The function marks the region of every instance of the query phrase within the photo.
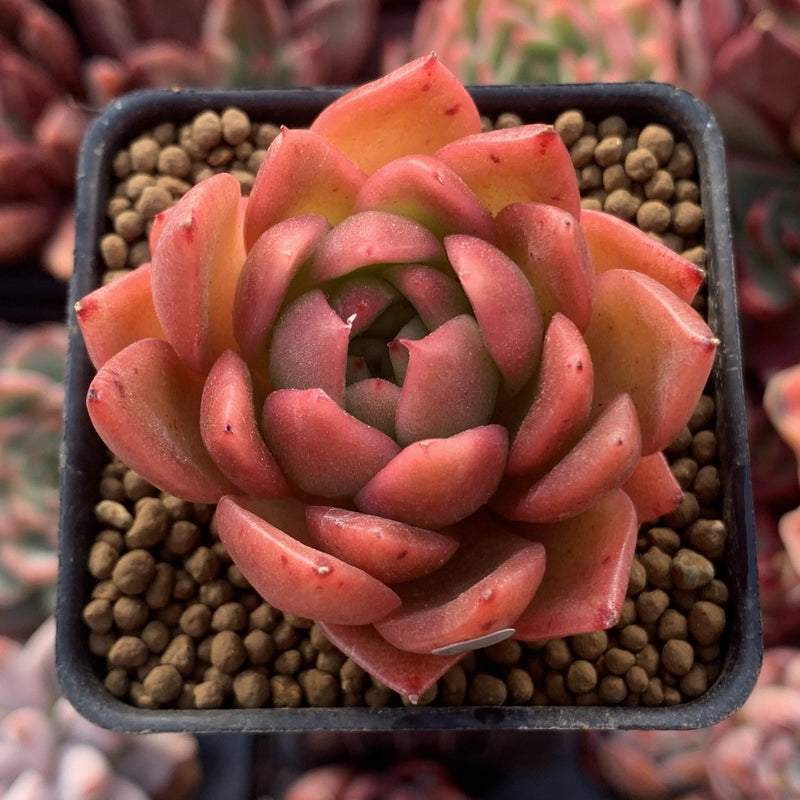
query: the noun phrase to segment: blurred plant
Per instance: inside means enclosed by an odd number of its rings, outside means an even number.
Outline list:
[[[39,622],[52,610],[57,569],[57,535],[59,499],[59,458],[62,424],[64,362],[67,348],[67,330],[63,325],[48,324],[19,330],[9,327],[0,327],[0,444],[3,448],[0,463],[0,608],[7,613],[12,607]]]
[[[394,68],[404,61],[433,51],[465,83],[492,84],[648,80],[674,82],[677,77],[674,5],[667,0],[540,0],[423,0],[415,20],[411,43],[396,42],[387,48],[385,71]]]
[[[186,734],[150,734],[146,736],[125,735],[102,729],[84,719],[59,692],[55,666],[55,621],[49,617],[24,645],[0,636],[0,793],[8,800],[126,800],[188,800],[199,786],[200,772],[196,739]]]
[[[346,82],[354,78],[370,47],[376,23],[378,0],[305,0],[289,7],[281,0],[181,0],[174,2],[107,0],[69,0],[75,30],[39,0],[1,0],[0,5],[0,265],[35,257],[55,276],[66,279],[72,269],[72,201],[75,166],[80,142],[93,113],[124,92],[147,87],[299,85]]]

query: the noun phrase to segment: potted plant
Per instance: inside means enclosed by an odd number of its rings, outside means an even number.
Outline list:
[[[257,730],[456,728],[685,727],[711,723],[741,704],[754,681],[760,654],[740,364],[719,138],[709,114],[688,95],[659,85],[465,88],[432,56],[356,90],[140,93],[117,104],[91,128],[81,162],[64,461],[59,665],[65,692],[87,716],[124,729]],[[265,132],[251,120],[280,123],[254,180],[236,168]],[[681,230],[697,246],[704,215],[708,273],[667,246]],[[107,263],[143,265],[101,288],[102,253]],[[601,205],[637,217],[664,241],[593,207]],[[464,665],[480,664],[477,648],[495,664],[467,687]],[[695,445],[694,466],[669,464],[663,450],[680,454]],[[172,207],[164,196],[207,175]],[[479,113],[502,123],[483,134]],[[452,702],[427,707],[434,691]],[[112,463],[94,428],[119,458]]]

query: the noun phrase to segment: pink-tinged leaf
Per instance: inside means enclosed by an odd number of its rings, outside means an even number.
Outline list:
[[[269,373],[275,389],[321,389],[340,406],[344,406],[345,381],[350,328],[330,306],[322,291],[314,290],[301,296],[286,308],[274,328],[269,355]]]
[[[800,574],[800,509],[795,509],[782,515],[778,524],[778,529],[780,538],[793,569],[796,573]]]
[[[235,489],[215,465],[205,448],[200,433],[200,410],[204,378],[187,367],[168,343],[158,339],[141,339],[106,361],[89,386],[87,397],[87,407],[92,423],[103,441],[121,460],[157,487],[192,502],[214,503],[223,494]]]
[[[138,339],[155,338],[165,340],[166,336],[156,314],[151,292],[150,265],[143,265],[124,276],[95,290],[80,300],[75,307],[76,318],[92,363],[97,369],[110,358]]]
[[[367,176],[354,163],[339,152],[324,138],[312,131],[301,129],[296,130],[284,128],[271,144],[254,180],[244,224],[244,237],[247,250],[251,248],[262,233],[277,223],[295,216],[310,214],[323,216],[331,225],[336,225],[352,214],[355,198]]]
[[[683,492],[670,468],[668,461],[660,451],[641,458],[634,471],[622,488],[631,499],[635,507],[639,524],[651,521],[676,509],[683,498]]]
[[[382,210],[415,219],[435,234],[440,239],[449,234],[469,234],[493,243],[496,236],[492,215],[457,174],[436,158],[424,155],[410,155],[395,160],[384,166],[368,178],[361,190],[355,204],[355,211]]]
[[[630,477],[641,456],[641,439],[636,410],[629,396],[621,395],[612,400],[573,449],[540,479],[532,481],[527,478],[507,478],[489,505],[508,519],[540,523],[556,522],[586,511],[607,493],[622,486]]]
[[[438,571],[395,588],[403,601],[400,607],[374,624],[378,633],[396,647],[418,653],[430,653],[441,648],[451,647],[514,627],[516,620],[534,596],[545,571],[545,550],[541,545],[510,533],[492,521],[488,514],[479,514],[477,519],[467,519],[458,529],[461,545],[451,559]]]
[[[388,343],[387,348],[393,375],[398,386],[403,386],[409,362],[409,351],[407,347],[408,342],[421,340],[428,335],[428,330],[420,318],[416,315],[404,325],[398,332],[395,338]]]
[[[226,351],[216,362],[207,378],[203,392],[200,413],[201,435],[206,448],[221,471],[243,492],[256,497],[272,498],[290,495],[291,490],[259,432],[255,414],[252,382],[245,363],[234,351]]]
[[[547,561],[544,577],[530,605],[516,621],[516,638],[525,641],[537,641],[580,634],[609,628],[619,620],[626,593],[638,530],[635,509],[625,493],[618,489],[603,497],[595,506],[581,514],[559,523],[541,526],[528,526],[525,535],[544,545]]]
[[[686,302],[691,302],[703,281],[704,273],[699,267],[650,236],[639,228],[611,214],[593,210],[583,209],[580,216],[581,226],[589,246],[595,271],[599,273],[611,269],[627,269],[639,271],[660,282]]]
[[[226,495],[218,502],[216,520],[220,538],[230,556],[253,587],[267,602],[285,612],[312,619],[348,625],[369,624],[391,612],[400,604],[399,597],[387,586],[361,570],[313,547],[308,543],[304,523],[294,522],[298,512],[290,511],[293,523],[288,531],[284,529],[284,511],[273,503]]]
[[[454,317],[463,314],[471,314],[472,310],[468,299],[458,282],[438,269],[421,264],[404,264],[389,267],[382,271],[383,276],[412,304],[428,330],[432,331]]]
[[[324,137],[369,174],[395,159],[409,154],[431,154],[447,143],[481,131],[480,116],[469,94],[457,78],[432,55],[413,61],[379,79],[363,85],[336,100],[321,113],[310,127],[312,131]]]
[[[398,401],[395,420],[396,438],[401,445],[428,438],[442,438],[488,423],[493,413],[499,382],[497,369],[486,349],[480,329],[473,316],[461,315],[450,320],[425,337],[415,341],[401,338],[400,343],[409,351],[409,361]]]
[[[487,349],[501,373],[507,394],[516,394],[533,375],[539,361],[543,335],[543,321],[535,292],[526,277],[509,257],[489,243],[470,236],[454,235],[446,238],[444,244],[449,259],[471,303]]]
[[[299,489],[312,495],[331,498],[346,498],[354,495],[400,451],[399,446],[385,434],[369,426],[347,413],[320,389],[298,390],[275,390],[266,399],[263,410],[262,429],[265,440],[285,475]]]
[[[318,767],[314,767],[304,772],[291,782],[283,795],[283,800],[320,800],[320,798],[336,798],[341,797],[358,773],[357,768],[351,765],[325,765]]]
[[[334,507],[310,506],[306,508],[306,520],[311,537],[320,548],[363,570],[384,583],[391,584],[408,581],[435,571],[450,558],[460,545],[455,537],[392,520]]]
[[[345,408],[347,412],[363,422],[395,439],[395,418],[397,405],[400,393],[400,386],[390,381],[379,378],[367,378],[350,384],[345,391]]]
[[[222,352],[236,346],[233,330],[233,309],[236,286],[245,258],[241,230],[239,181],[227,173],[220,173],[196,185],[180,199],[166,219],[151,260],[152,286],[155,308],[168,339],[184,363],[199,372],[207,372]]]
[[[555,313],[562,313],[571,319],[580,331],[584,330],[590,318],[594,280],[594,270],[588,245],[576,219],[562,209],[537,203],[513,204],[505,209],[497,217],[499,247],[519,266],[534,288],[546,325]]]
[[[420,527],[437,530],[465,519],[485,504],[497,488],[505,466],[507,451],[507,433],[500,425],[489,425],[465,431],[449,438],[425,440],[409,445],[372,478],[355,497],[355,505],[361,512],[395,519]]]
[[[594,386],[594,372],[588,350],[579,331],[567,317],[557,313],[552,319],[544,338],[539,373],[532,387],[532,398],[526,413],[512,438],[506,473],[512,477],[540,472],[560,458],[576,443],[584,431],[591,411]]]
[[[353,215],[332,229],[320,244],[312,264],[312,277],[316,283],[339,278],[365,266],[398,263],[437,263],[443,260],[443,250],[439,241],[432,233],[415,221],[382,211],[367,211]]]
[[[358,626],[335,625],[323,622],[320,626],[326,637],[342,652],[388,688],[408,698],[413,704],[448,670],[463,658],[463,654],[445,656],[411,653],[392,646],[381,637],[372,625]]]
[[[794,452],[796,458],[800,459],[800,365],[796,365],[774,373],[767,382],[763,398],[763,406],[771,422],[782,438]]]
[[[571,157],[562,139],[552,126],[541,124],[532,124],[486,132],[451,142],[435,153],[435,157],[455,171],[495,217],[508,204],[535,202],[562,208],[577,219],[580,213],[580,194]]]
[[[674,440],[691,415],[703,391],[712,366],[718,341],[699,314],[660,283],[642,273],[626,270],[609,270],[597,276],[592,318],[584,334],[595,369],[595,406],[601,408],[619,393],[628,393],[633,400],[640,420],[643,456],[662,450]]]
[[[237,286],[234,304],[234,330],[237,342],[245,359],[251,364],[265,356],[266,342],[293,280],[305,263],[310,259],[318,244],[331,228],[325,218],[317,215],[302,215],[276,224],[258,238],[248,253]]]
[[[352,338],[366,331],[387,308],[399,299],[398,293],[390,283],[373,275],[354,276],[334,289],[329,298],[330,305],[336,312],[351,328],[350,337]]]

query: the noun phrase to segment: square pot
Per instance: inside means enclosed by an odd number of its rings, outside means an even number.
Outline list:
[[[666,85],[648,83],[527,87],[480,87],[470,90],[481,113],[493,118],[511,110],[527,121],[550,122],[567,109],[580,108],[589,120],[620,114],[632,125],[661,122],[694,149],[705,219],[705,245],[708,255],[708,322],[721,341],[711,380],[715,397],[722,492],[722,516],[729,534],[723,572],[729,589],[726,646],[720,675],[701,697],[670,707],[552,706],[501,706],[354,708],[275,708],[202,710],[142,709],[117,700],[105,688],[87,644],[87,630],[80,615],[92,589],[86,564],[95,529],[94,506],[106,453],[89,420],[85,405],[86,391],[94,372],[72,314],[65,414],[67,419],[63,457],[57,652],[59,675],[66,696],[85,716],[103,726],[131,731],[265,732],[317,730],[364,731],[415,729],[498,729],[521,730],[604,728],[688,728],[712,724],[733,712],[746,700],[759,670],[761,647],[753,517],[742,381],[742,371],[722,138],[708,110],[690,95]],[[84,142],[78,173],[76,258],[70,293],[71,305],[99,285],[102,268],[97,241],[106,231],[106,206],[111,190],[111,163],[116,153],[142,132],[166,121],[187,122],[204,109],[222,110],[235,104],[254,119],[301,127],[310,124],[319,111],[342,93],[339,89],[297,90],[139,92],[113,102],[92,126]]]

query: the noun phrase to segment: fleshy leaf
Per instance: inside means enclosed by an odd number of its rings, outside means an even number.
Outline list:
[[[306,129],[283,129],[271,144],[254,181],[244,223],[244,240],[248,251],[264,231],[281,221],[296,216],[308,214],[321,215],[332,225],[336,225],[352,213],[355,199],[366,177],[362,170],[317,133]]]
[[[397,404],[401,388],[391,381],[379,378],[367,378],[348,385],[345,391],[345,410],[367,424],[379,430],[394,439],[395,435],[395,419]]]
[[[391,589],[365,572],[306,543],[305,521],[297,518],[303,514],[303,506],[297,501],[266,502],[228,495],[221,499],[215,512],[220,539],[237,566],[253,587],[266,601],[287,613],[314,619],[349,625],[368,624],[384,616],[399,605],[400,599]],[[281,507],[291,503],[300,507],[298,511],[291,509],[288,513]],[[284,522],[288,515],[291,528]]]
[[[262,427],[264,438],[286,477],[301,490],[310,494],[331,498],[351,497],[388,463],[401,450],[395,441],[347,413],[320,389],[299,390],[275,390],[266,399],[263,410]]]
[[[395,423],[397,441],[402,445],[427,438],[442,438],[488,423],[493,411],[499,383],[497,369],[486,350],[480,330],[473,316],[461,315],[450,320],[425,337],[416,341],[401,338],[400,343],[409,350],[409,361],[397,405]]]
[[[696,265],[653,238],[639,228],[611,214],[594,210],[582,209],[580,219],[582,228],[590,249],[595,271],[599,273],[611,269],[629,269],[641,272],[660,282],[686,302],[691,302],[703,281],[703,271]]]
[[[669,513],[677,508],[683,498],[683,492],[670,468],[668,461],[660,451],[641,458],[629,479],[622,487],[633,503],[637,514],[637,519],[640,524],[653,520],[662,515]]]
[[[796,457],[800,460],[800,364],[775,372],[767,382],[763,398],[764,409],[768,415],[771,422],[782,438],[794,452]]]
[[[236,286],[245,258],[241,233],[239,181],[228,173],[220,173],[194,186],[180,199],[166,219],[151,260],[151,276],[155,309],[169,341],[185,364],[199,372],[207,372],[218,356],[227,349],[236,348],[232,313]]]
[[[433,55],[415,60],[379,79],[363,85],[348,93],[324,109],[311,126],[312,131],[324,137],[369,174],[395,159],[408,154],[431,154],[447,143],[481,131],[480,116],[469,94],[456,77]]]
[[[499,247],[519,266],[534,288],[546,326],[555,313],[563,313],[573,321],[580,331],[584,330],[590,319],[594,276],[590,252],[580,226],[572,215],[559,208],[538,203],[525,203],[508,206],[497,217]]]
[[[795,572],[800,572],[800,508],[796,508],[791,511],[787,512],[780,517],[778,524],[778,530],[780,538],[792,567]]]
[[[314,258],[312,266],[312,277],[317,282],[339,278],[365,266],[394,263],[440,262],[444,256],[440,242],[431,232],[415,221],[383,211],[366,211],[351,216],[331,230],[321,243]]]
[[[356,201],[355,211],[382,210],[415,219],[441,239],[448,234],[469,234],[493,243],[495,231],[492,215],[457,174],[436,158],[424,155],[411,155],[393,160],[370,176],[363,186]]]
[[[443,240],[447,255],[471,303],[487,349],[502,375],[506,392],[516,394],[532,376],[538,364],[543,336],[543,321],[536,295],[530,283],[515,263],[502,252],[489,243],[470,236],[454,235]]]
[[[468,519],[458,528],[462,544],[452,558],[438,571],[396,588],[403,605],[375,624],[376,630],[391,644],[410,652],[427,653],[514,627],[517,618],[527,606],[536,592],[545,570],[545,550],[542,546],[503,530],[486,515],[480,514],[478,519]]]
[[[638,529],[634,506],[624,492],[616,490],[603,497],[595,506],[579,515],[556,524],[527,527],[525,535],[544,545],[547,556],[545,575],[530,605],[516,621],[516,638],[525,641],[537,641],[580,634],[609,628],[619,620],[627,589]]]
[[[562,208],[577,219],[580,213],[580,194],[571,157],[562,139],[551,125],[532,124],[486,132],[452,141],[436,152],[435,157],[441,160],[458,174],[495,217],[506,206],[513,203],[538,202]]]
[[[200,415],[201,433],[205,446],[219,468],[241,491],[255,497],[274,498],[289,495],[291,490],[274,458],[261,437],[255,415],[252,383],[246,364],[234,351],[226,351],[217,361],[207,377],[202,396]]]
[[[629,393],[635,404],[641,425],[643,456],[662,450],[674,440],[691,415],[702,393],[714,359],[717,341],[712,332],[697,312],[657,281],[639,272],[612,269],[598,275],[592,317],[584,335],[595,369],[595,406],[601,408],[619,393]]]
[[[574,448],[539,480],[533,482],[525,478],[507,478],[489,505],[509,519],[540,523],[555,522],[586,511],[608,492],[623,485],[631,475],[641,455],[641,440],[636,410],[629,396],[621,395],[612,400]]]
[[[97,369],[110,358],[133,342],[143,338],[157,338],[166,340],[166,336],[156,314],[152,298],[150,265],[143,265],[120,278],[95,290],[80,300],[75,307],[76,318],[85,342],[88,354]]]
[[[505,429],[497,425],[488,425],[468,430],[446,439],[433,439],[416,442],[406,447],[370,480],[355,497],[355,505],[362,512],[396,519],[412,525],[437,530],[462,520],[478,510],[494,493],[504,470],[507,452],[507,435]]]
[[[330,305],[336,312],[350,327],[350,338],[365,332],[388,307],[398,299],[398,293],[390,283],[373,275],[360,275],[351,277],[333,291],[329,299]]]
[[[458,548],[459,542],[455,537],[409,525],[393,520],[335,507],[309,506],[306,510],[306,521],[312,538],[320,548],[360,568],[384,583],[391,584],[412,580],[435,570],[448,560]]]
[[[555,314],[544,338],[540,368],[533,387],[532,398],[527,412],[512,437],[506,473],[513,476],[536,473],[566,453],[577,441],[585,429],[591,410],[594,385],[592,362],[580,332],[568,318],[560,314]]]
[[[212,503],[234,488],[215,465],[205,448],[200,433],[200,409],[204,380],[181,361],[168,343],[158,339],[141,339],[106,361],[91,383],[87,395],[87,407],[92,423],[103,441],[121,460],[157,487],[192,502]]]
[[[305,215],[293,217],[278,223],[263,233],[248,252],[239,280],[234,301],[234,330],[237,342],[246,361],[251,364],[264,357],[267,340],[293,279],[315,250],[319,242],[331,228],[325,218],[317,215]]]
[[[449,669],[463,658],[463,654],[446,656],[416,654],[396,648],[384,640],[371,625],[360,626],[336,625],[322,622],[320,626],[326,637],[343,653],[382,683],[394,691],[409,698],[413,704]]]

